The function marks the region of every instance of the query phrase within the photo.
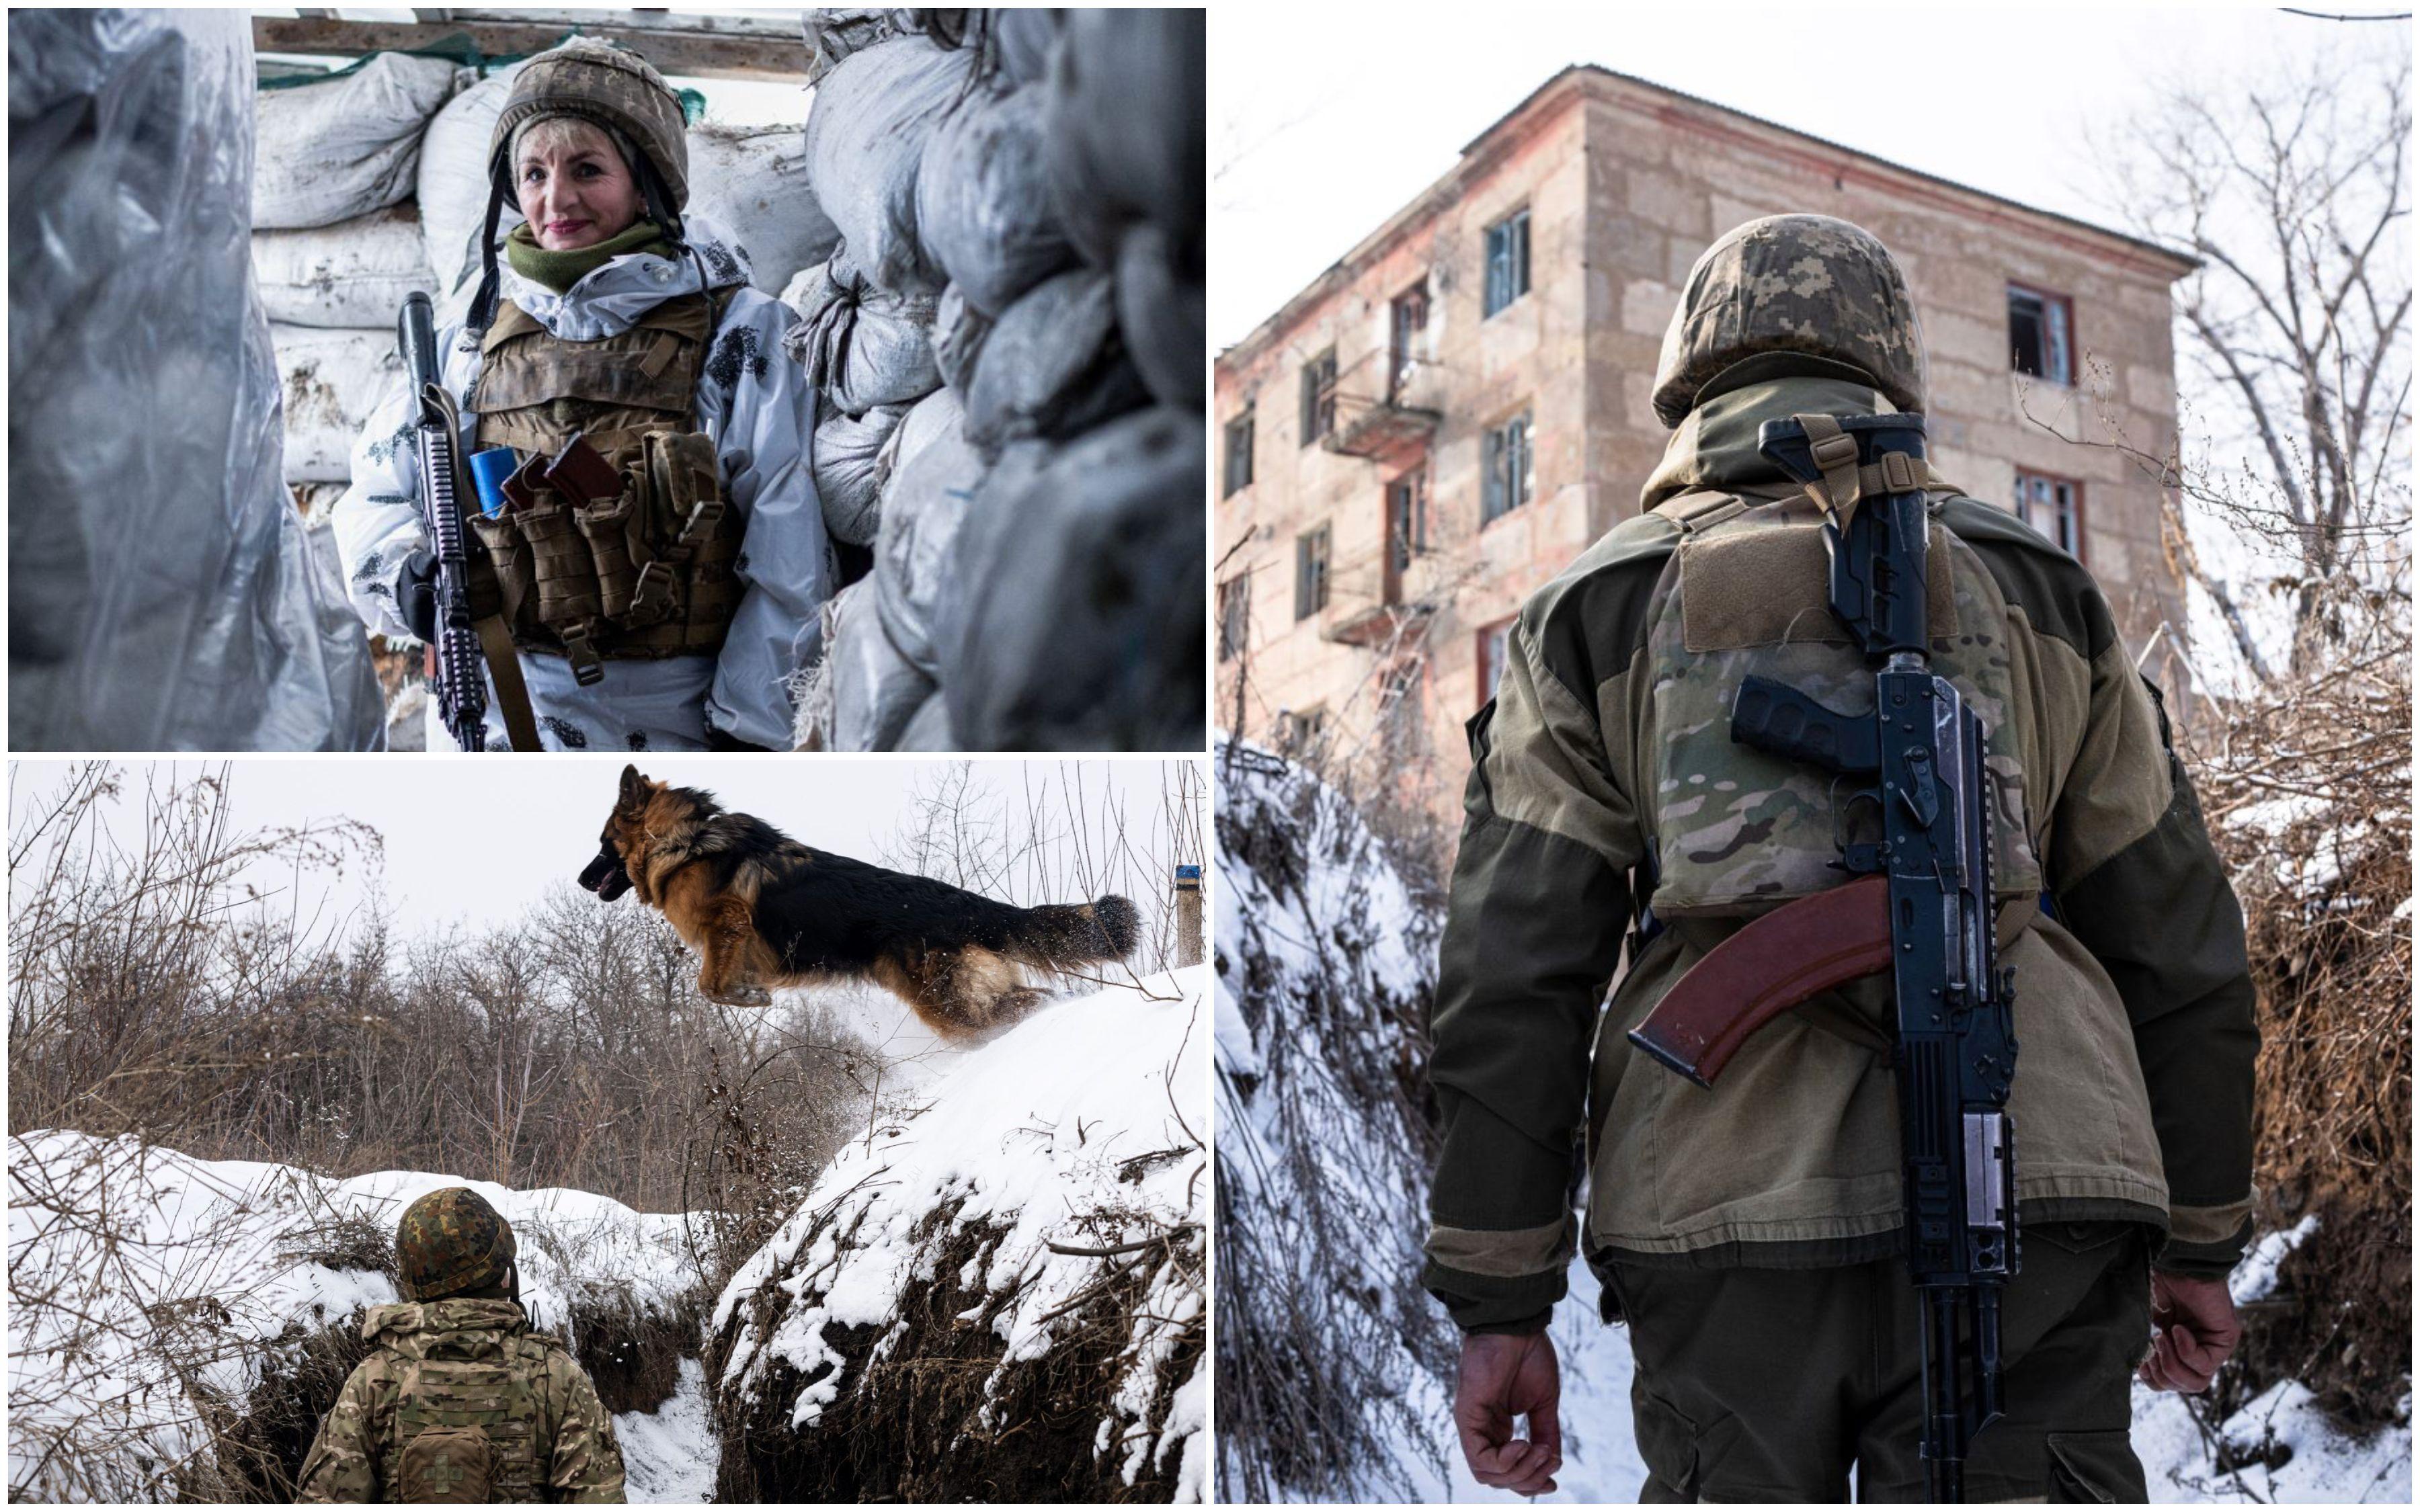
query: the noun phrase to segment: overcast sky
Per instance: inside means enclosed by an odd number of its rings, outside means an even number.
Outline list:
[[[254,758],[234,762],[230,784],[237,828],[297,825],[343,816],[367,823],[383,837],[383,864],[315,884],[336,918],[366,903],[374,875],[382,884],[402,933],[414,934],[463,918],[508,917],[538,900],[551,885],[572,881],[597,850],[599,833],[615,794],[624,759],[565,754],[535,762],[401,757]],[[656,758],[643,764],[650,778],[713,790],[729,808],[753,812],[810,846],[876,861],[901,829],[920,784],[928,788],[950,763],[821,756],[797,760]],[[1146,841],[1162,812],[1162,786],[1173,780],[1174,764],[1146,761],[983,762],[972,764],[980,779],[1004,800],[1018,800],[1034,785],[1055,794],[1069,780],[1092,795],[1123,800],[1138,844],[1164,850],[1165,840]],[[202,763],[130,764],[114,824],[121,844],[138,836],[146,779],[172,772],[187,781],[207,769]],[[10,811],[12,832],[30,805],[59,787],[67,764],[31,760],[11,764]]]
[[[1708,6],[1538,7],[1504,5],[1221,7],[1209,28],[1213,235],[1209,321],[1213,347],[1230,347],[1456,162],[1464,147],[1564,66],[1593,62],[1964,184],[2087,220],[2105,221],[2086,145],[2088,129],[2115,125],[2167,79],[2221,77],[2295,63],[2324,46],[2379,48],[2411,56],[2409,23],[2333,23],[2249,8],[1719,8]]]

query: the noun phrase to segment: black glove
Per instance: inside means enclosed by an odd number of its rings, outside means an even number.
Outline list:
[[[414,636],[425,643],[434,643],[437,625],[437,560],[432,551],[423,548],[413,552],[405,564],[398,582],[398,610]]]

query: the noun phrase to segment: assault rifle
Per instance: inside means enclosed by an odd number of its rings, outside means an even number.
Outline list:
[[[1872,713],[1839,713],[1771,678],[1745,676],[1732,706],[1731,738],[1759,749],[1818,765],[1855,784],[1843,811],[1871,806],[1880,838],[1842,837],[1840,868],[1860,880],[1805,898],[1755,919],[1705,956],[1628,1038],[1652,1058],[1701,1086],[1710,1086],[1732,1053],[1765,1022],[1818,993],[1888,966],[1899,1011],[1895,1067],[1900,1119],[1907,1258],[1919,1299],[1925,1410],[1920,1448],[1932,1501],[1962,1501],[1962,1467],[1972,1437],[2002,1414],[2000,1301],[2018,1262],[2012,1128],[2005,1110],[2015,1065],[2011,973],[1998,964],[1992,872],[1993,825],[1983,722],[1951,683],[1930,671],[1924,422],[1919,414],[1842,418],[1802,416],[1761,425],[1759,450],[1825,502],[1830,609],[1876,669]]]
[[[458,485],[462,475],[458,456],[458,409],[440,381],[430,299],[416,290],[404,298],[398,323],[399,350],[418,401],[419,507],[424,529],[436,558],[436,627],[429,656],[441,717],[463,751],[484,751],[486,687],[482,672],[482,646],[471,609],[468,557]]]

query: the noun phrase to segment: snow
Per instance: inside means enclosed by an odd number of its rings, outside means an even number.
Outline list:
[[[807,1431],[854,1379],[831,1332],[863,1324],[885,1329],[873,1358],[884,1360],[904,1335],[903,1305],[949,1236],[980,1223],[1002,1232],[958,1279],[1006,1303],[991,1323],[1005,1347],[993,1374],[1047,1354],[1075,1319],[1057,1316],[1103,1277],[1097,1257],[1054,1253],[1051,1243],[1100,1250],[1205,1225],[1209,1193],[1201,1098],[1207,1038],[1204,969],[1192,966],[1048,1006],[975,1049],[941,1057],[907,1100],[889,1098],[865,1135],[836,1156],[795,1215],[731,1279],[714,1312],[716,1333],[738,1319],[723,1385],[752,1391],[777,1363],[806,1376],[831,1367],[791,1403],[791,1423]],[[1206,1322],[1202,1292],[1172,1254],[1156,1257],[1122,1379],[1095,1443],[1129,1485],[1149,1467],[1180,1466],[1180,1501],[1203,1497],[1206,1378],[1199,1371],[1179,1384],[1167,1422],[1149,1421],[1175,1350]],[[795,1298],[763,1336],[747,1303],[772,1287]],[[918,1234],[945,1212],[942,1231]]]
[[[643,1504],[697,1504],[713,1500],[719,1443],[710,1421],[703,1365],[692,1357],[680,1362],[680,1378],[674,1395],[652,1412],[616,1413],[614,1420],[625,1466],[627,1501]]]
[[[491,1202],[517,1229],[523,1297],[538,1327],[566,1329],[574,1299],[615,1298],[642,1310],[668,1309],[694,1284],[679,1215],[641,1214],[610,1198],[561,1187],[523,1191],[442,1174],[388,1171],[339,1181],[280,1164],[194,1159],[164,1148],[68,1132],[39,1132],[9,1139],[10,1492],[32,1499],[160,1500],[176,1494],[170,1469],[202,1447],[200,1396],[241,1402],[282,1341],[356,1319],[361,1308],[400,1300],[382,1271],[321,1265],[332,1224],[349,1220],[391,1232],[404,1206],[441,1186],[467,1185]]]

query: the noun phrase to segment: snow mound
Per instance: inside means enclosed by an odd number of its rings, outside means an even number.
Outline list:
[[[1218,751],[1218,939],[1220,1458],[1223,1500],[1429,1500],[1445,1498],[1449,1384],[1456,1346],[1444,1315],[1418,1285],[1433,1136],[1426,1105],[1424,1013],[1433,990],[1436,921],[1420,905],[1346,798],[1301,768],[1249,746]]]
[[[274,1463],[290,1476],[336,1387],[365,1350],[357,1335],[365,1308],[400,1300],[390,1273],[394,1227],[404,1207],[441,1186],[468,1185],[491,1203],[517,1229],[523,1298],[538,1326],[556,1334],[589,1370],[610,1410],[658,1405],[677,1378],[677,1358],[663,1350],[665,1329],[692,1355],[701,1304],[679,1215],[642,1214],[604,1196],[558,1187],[525,1191],[440,1174],[389,1171],[339,1181],[275,1163],[198,1160],[164,1148],[68,1132],[39,1132],[9,1139],[9,1490],[16,1499],[151,1502],[225,1491],[233,1475],[259,1476]]]
[[[720,1490],[727,1500],[962,1499],[973,1486],[994,1500],[1202,1499],[1207,1460],[1203,1227],[1209,1193],[1200,1094],[1204,1041],[1202,971],[1193,967],[1046,1007],[880,1109],[866,1134],[833,1160],[794,1216],[733,1276],[711,1320],[725,1440]]]

